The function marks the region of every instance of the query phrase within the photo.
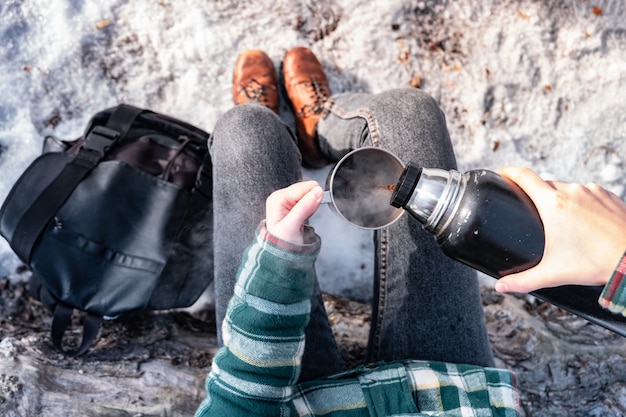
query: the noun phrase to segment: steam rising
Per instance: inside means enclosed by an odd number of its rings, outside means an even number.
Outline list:
[[[378,228],[386,226],[396,220],[404,211],[400,208],[396,208],[390,205],[390,200],[395,185],[402,173],[403,169],[402,163],[390,153],[378,148],[362,148],[346,156],[335,168],[331,173],[327,181],[327,187],[331,191],[335,207],[345,219],[358,226],[366,228]]]

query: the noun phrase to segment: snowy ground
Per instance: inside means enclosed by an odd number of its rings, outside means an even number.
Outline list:
[[[376,92],[417,83],[439,101],[446,115],[461,169],[494,168],[509,164],[528,165],[547,177],[579,182],[597,182],[626,198],[625,164],[626,148],[626,5],[622,0],[494,0],[475,1],[257,0],[110,0],[2,0],[0,9],[0,202],[24,168],[39,154],[42,137],[48,134],[70,139],[79,135],[92,113],[123,101],[176,116],[210,131],[219,117],[231,106],[231,73],[237,54],[248,48],[263,48],[278,66],[284,53],[293,46],[306,45],[318,55],[328,74],[333,92],[350,91]],[[324,208],[312,219],[325,244],[317,267],[324,289],[367,299],[371,276],[371,234],[344,223]],[[11,272],[19,263],[4,241],[0,245],[0,277]],[[305,172],[306,176],[323,182],[327,171]],[[287,122],[293,118],[285,105],[280,110]]]

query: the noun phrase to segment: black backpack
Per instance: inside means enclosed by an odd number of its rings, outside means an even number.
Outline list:
[[[13,187],[0,210],[0,231],[20,259],[32,269],[31,294],[54,311],[51,335],[56,349],[75,357],[86,352],[94,341],[103,318],[114,318],[128,312],[182,308],[194,303],[212,280],[212,167],[208,149],[209,134],[191,125],[161,114],[123,104],[94,114],[83,136],[71,143],[47,137],[43,153],[30,165]],[[64,349],[63,338],[75,308],[85,312],[82,344],[73,350]]]

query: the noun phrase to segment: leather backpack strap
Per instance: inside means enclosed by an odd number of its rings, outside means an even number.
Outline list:
[[[106,127],[115,131],[118,132],[120,139],[126,137],[130,129],[138,116],[142,113],[147,112],[146,110],[125,104],[119,104],[116,108],[107,122]]]
[[[35,243],[49,222],[78,185],[89,172],[94,169],[112,145],[127,134],[135,119],[144,110],[131,106],[119,105],[111,115],[106,126],[97,126],[92,129],[78,153],[63,169],[60,173],[41,193],[24,213],[17,224],[15,231],[10,242],[16,253],[23,254],[25,263],[29,263]]]
[[[53,344],[58,351],[72,357],[76,357],[85,353],[92,345],[98,333],[103,317],[88,313],[84,320],[83,327],[83,334],[81,344],[77,349],[70,351],[64,349],[63,344],[63,337],[71,321],[73,309],[65,304],[58,303],[55,308],[51,329],[51,337]]]
[[[194,191],[192,198],[196,197],[199,194],[204,198],[210,201],[212,200],[213,192],[213,183],[212,178],[213,174],[212,163],[210,152],[207,151],[204,159],[198,171],[195,184]]]

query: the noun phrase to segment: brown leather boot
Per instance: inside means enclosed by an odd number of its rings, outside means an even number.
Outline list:
[[[294,111],[298,141],[298,146],[302,154],[303,165],[313,168],[318,168],[332,163],[324,158],[320,150],[317,137],[316,126],[324,110],[324,104],[330,97],[330,90],[327,78],[320,63],[314,54],[309,49],[302,47],[297,47],[287,52],[284,58],[282,70],[286,92]]]
[[[279,103],[278,84],[276,71],[271,60],[263,51],[257,50],[247,50],[240,55],[236,62],[233,77],[232,93],[235,105],[251,102],[257,102],[269,108],[277,114],[279,113]]]

